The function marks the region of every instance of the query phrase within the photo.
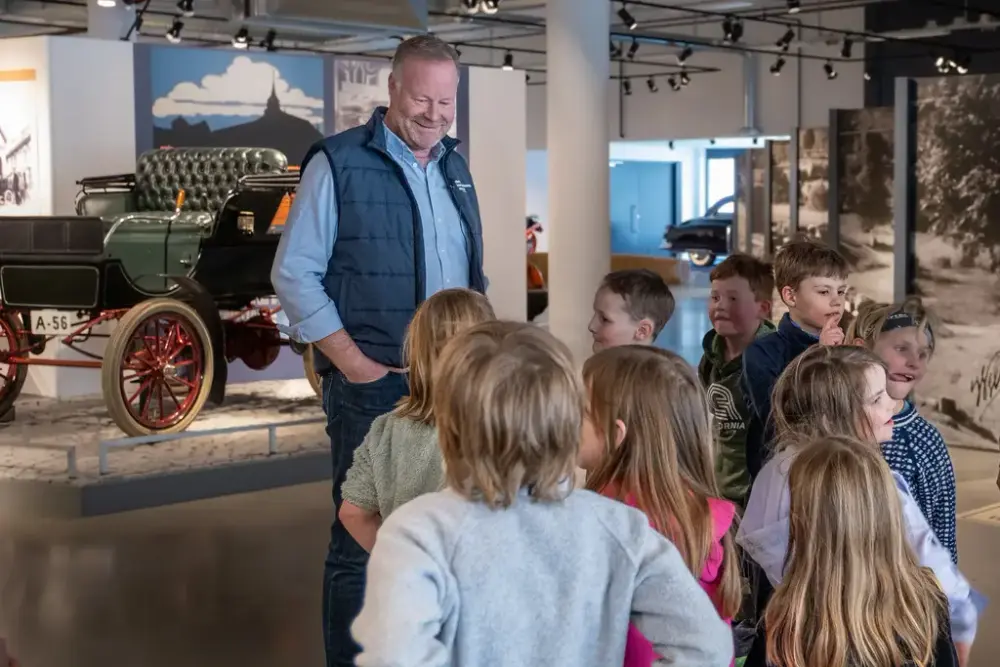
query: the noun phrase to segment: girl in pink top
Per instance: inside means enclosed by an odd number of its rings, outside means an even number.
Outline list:
[[[715,474],[713,438],[705,393],[692,367],[673,352],[646,346],[626,346],[607,349],[591,357],[584,366],[584,379],[588,393],[588,408],[581,447],[581,466],[588,471],[587,488],[640,509],[646,514],[652,526],[674,543],[725,621],[730,622],[740,606],[743,589],[732,533],[736,506],[719,497]],[[635,628],[630,626],[624,664],[628,667],[649,667],[656,657],[650,644]]]

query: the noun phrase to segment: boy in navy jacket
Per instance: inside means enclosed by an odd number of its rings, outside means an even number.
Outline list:
[[[772,434],[770,419],[772,391],[778,377],[791,361],[813,344],[839,345],[844,343],[844,333],[839,325],[845,306],[849,268],[845,259],[832,248],[811,240],[789,242],[776,253],[773,264],[775,284],[788,311],[780,321],[776,332],[754,340],[743,354],[743,371],[741,382],[750,413],[746,436],[747,462],[751,478],[755,478],[768,458],[768,447]]]

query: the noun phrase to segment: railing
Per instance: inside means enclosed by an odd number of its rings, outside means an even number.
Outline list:
[[[325,417],[316,417],[306,419],[289,421],[228,427],[195,431],[185,431],[177,433],[130,437],[98,442],[98,471],[101,476],[109,473],[108,455],[112,449],[127,448],[145,444],[154,444],[185,439],[222,435],[267,429],[268,435],[268,443],[267,452],[269,456],[278,453],[276,432],[279,428],[283,428],[313,424],[326,423]],[[75,451],[72,462],[75,470]]]
[[[77,454],[75,445],[65,445],[50,443],[34,443],[30,444],[10,443],[2,443],[1,447],[10,447],[33,450],[40,450],[64,452],[66,456],[67,470],[67,477],[70,479],[76,479],[78,475]]]

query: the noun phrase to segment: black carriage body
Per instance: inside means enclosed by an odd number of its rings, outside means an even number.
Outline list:
[[[16,217],[0,218],[0,308],[17,311],[48,309],[88,313],[95,317],[104,311],[130,308],[143,301],[160,296],[176,296],[194,283],[222,310],[241,310],[256,300],[273,296],[270,273],[287,207],[298,183],[297,172],[272,174],[249,174],[241,177],[216,211],[126,212],[104,217],[90,216]],[[135,199],[136,193],[131,175],[84,179],[82,201],[90,194],[106,205],[108,194]]]

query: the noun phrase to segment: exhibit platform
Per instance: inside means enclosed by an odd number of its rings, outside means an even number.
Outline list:
[[[0,425],[0,519],[86,517],[324,480],[331,476],[329,445],[321,406],[306,379],[255,382],[230,386],[222,406],[207,406],[189,429],[170,440],[146,444],[140,439],[126,439],[108,415],[102,400],[98,397],[62,401],[24,396],[17,404],[14,419]]]

